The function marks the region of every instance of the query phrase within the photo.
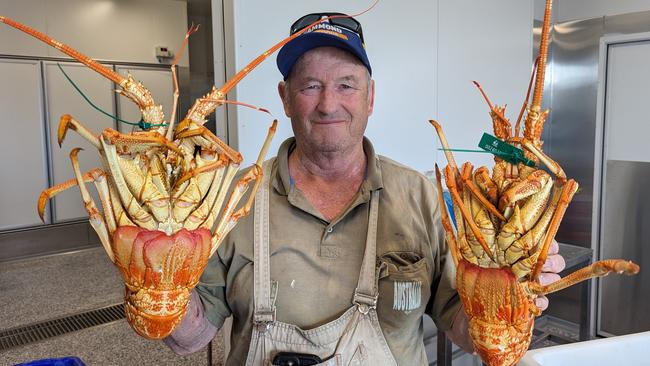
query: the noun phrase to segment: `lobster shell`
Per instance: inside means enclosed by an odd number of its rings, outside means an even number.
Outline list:
[[[482,360],[489,365],[512,365],[522,357],[527,350],[531,340],[535,316],[531,310],[536,309],[524,286],[516,277],[508,267],[500,268],[482,268],[463,259],[458,262],[457,273],[457,289],[469,320],[469,329],[474,345]]]
[[[198,282],[199,278],[209,259],[211,235],[208,229],[199,229],[191,231],[183,229],[170,236],[160,231],[153,231],[133,226],[117,227],[113,235],[113,252],[115,256],[115,264],[122,274],[125,284],[125,311],[127,319],[137,333],[149,339],[160,339],[169,334],[183,318],[188,304],[191,290]]]

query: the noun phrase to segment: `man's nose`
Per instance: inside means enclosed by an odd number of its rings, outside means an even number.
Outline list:
[[[318,105],[318,111],[324,114],[329,114],[333,113],[337,111],[339,102],[338,97],[334,89],[325,87],[322,91],[320,95],[320,99]]]

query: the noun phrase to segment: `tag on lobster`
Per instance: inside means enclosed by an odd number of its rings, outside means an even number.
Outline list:
[[[515,164],[522,163],[531,167],[535,167],[535,163],[529,159],[525,158],[522,150],[487,133],[484,133],[479,143],[479,147],[510,163]]]

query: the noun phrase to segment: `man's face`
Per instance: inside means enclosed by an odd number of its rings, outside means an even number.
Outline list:
[[[329,152],[344,151],[353,146],[361,143],[368,119],[372,112],[374,100],[374,82],[370,80],[367,70],[359,60],[347,52],[333,47],[321,47],[306,52],[295,65],[287,82],[279,84],[279,91],[283,102],[286,115],[291,118],[293,131],[299,144],[308,148],[321,152]]]

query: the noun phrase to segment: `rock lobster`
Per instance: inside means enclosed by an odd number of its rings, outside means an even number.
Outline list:
[[[495,135],[500,141],[521,147],[524,159],[514,160],[495,154],[495,167],[490,172],[485,166],[475,169],[468,161],[458,168],[439,123],[430,121],[436,129],[448,163],[444,170],[445,181],[452,198],[454,215],[457,219],[455,233],[444,204],[441,205],[443,226],[456,268],[457,289],[469,320],[469,331],[474,347],[484,362],[491,366],[514,365],[526,352],[531,341],[535,317],[541,313],[534,302],[536,297],[563,289],[584,280],[613,272],[631,275],[639,272],[639,266],[629,261],[614,259],[600,261],[579,270],[554,283],[544,286],[540,284],[538,278],[550,247],[567,207],[578,188],[578,182],[567,178],[562,168],[542,151],[541,133],[548,111],[541,111],[545,66],[548,53],[552,0],[547,0],[532,101],[526,110],[523,136],[519,138],[519,125],[529,98],[533,81],[532,77],[527,96],[513,131],[510,121],[504,117],[505,107],[493,106],[480,86],[476,84],[489,105]],[[436,173],[440,202],[443,202],[441,175],[436,165]],[[537,167],[540,162],[556,177]]]
[[[77,155],[81,149],[77,147],[69,153],[76,178],[42,191],[38,201],[38,212],[42,219],[47,201],[64,190],[78,185],[90,222],[109,258],[119,270],[125,283],[125,311],[127,320],[137,333],[149,339],[160,339],[169,335],[184,316],[191,291],[197,283],[209,259],[216,251],[220,243],[241,217],[248,214],[262,175],[261,165],[277,125],[277,121],[273,121],[256,163],[233,184],[243,157],[203,126],[208,115],[226,102],[225,96],[237,83],[268,56],[287,42],[303,33],[298,32],[278,43],[258,57],[218,89],[214,87],[208,94],[197,100],[178,124],[174,123],[179,92],[174,61],[172,71],[175,93],[170,122],[165,122],[161,106],[156,104],[150,92],[130,75],[124,77],[72,48],[12,19],[0,15],[0,21],[40,40],[82,63],[119,86],[119,93],[136,103],[142,114],[142,131],[125,134],[107,127],[98,136],[70,115],[61,116],[57,137],[60,145],[70,128],[78,133],[98,150],[103,166],[84,173],[80,171]],[[100,211],[85,185],[92,182],[96,186],[102,210]],[[248,199],[238,206],[253,182]],[[185,42],[195,29],[191,28],[186,35]]]

